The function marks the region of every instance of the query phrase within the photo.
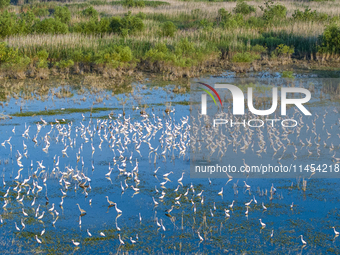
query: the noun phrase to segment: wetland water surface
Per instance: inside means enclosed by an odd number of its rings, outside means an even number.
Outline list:
[[[287,179],[206,179],[190,178],[190,115],[189,94],[176,94],[172,92],[174,85],[159,87],[146,83],[134,85],[123,94],[114,95],[108,90],[99,90],[94,93],[86,89],[66,85],[57,87],[35,100],[25,100],[24,92],[17,93],[15,97],[8,96],[3,108],[3,115],[12,117],[1,120],[0,141],[1,182],[0,186],[1,216],[1,253],[31,254],[36,253],[80,253],[84,254],[111,253],[194,253],[213,254],[266,253],[278,254],[289,253],[339,253],[339,241],[332,228],[340,231],[339,212],[339,179]],[[325,100],[314,100],[309,107],[316,115],[317,128],[313,130],[313,119],[301,124],[301,135],[280,136],[271,145],[271,137],[265,129],[260,137],[267,145],[259,152],[262,147],[257,137],[243,154],[244,138],[233,134],[235,141],[225,153],[241,160],[251,155],[253,165],[267,159],[293,162],[298,164],[334,164],[335,158],[339,157],[339,102],[334,96],[334,90],[323,91]],[[225,81],[225,77],[200,79],[211,84]],[[253,136],[258,137],[260,131],[255,128]],[[308,244],[302,245],[300,234]],[[315,86],[315,91],[321,92],[322,87]],[[259,219],[267,225],[262,228]],[[218,194],[223,186],[223,195]]]

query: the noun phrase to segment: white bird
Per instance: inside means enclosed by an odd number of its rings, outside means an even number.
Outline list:
[[[161,223],[161,228],[162,226],[163,231],[166,231],[165,226],[163,224],[162,219],[160,219]]]
[[[130,237],[130,240],[132,244],[135,244],[137,242],[131,238],[133,237]]]
[[[54,203],[52,203],[52,207],[47,211],[52,212],[54,209]]]
[[[200,242],[204,241],[203,237],[201,236],[199,231],[197,232],[198,234],[198,236],[200,240]]]
[[[20,228],[18,227],[16,221],[15,223],[15,227],[17,231],[20,231]]]
[[[195,196],[200,197],[202,194],[204,190],[203,189],[202,191]]]
[[[22,208],[22,211],[23,215],[27,217],[28,215],[24,210],[24,208]]]
[[[226,217],[230,217],[229,210],[225,209],[224,208],[225,214]]]
[[[92,235],[87,228],[87,233],[90,238]]]
[[[39,168],[44,169],[46,167],[42,165],[43,161],[43,159],[40,163],[38,160],[37,162],[39,166]]]
[[[153,198],[155,197],[152,197],[154,204],[156,205],[160,204]]]
[[[122,214],[122,211],[121,210],[117,208],[117,204],[115,203],[114,205],[116,210],[118,214]]]
[[[252,202],[253,200],[252,198],[249,202],[245,203],[245,206],[249,206]]]
[[[182,174],[181,178],[178,179],[178,182],[181,182],[183,180],[184,172],[182,172]]]
[[[44,212],[43,210],[43,212],[38,218],[40,221],[44,216],[45,210]]]
[[[340,235],[339,234],[339,232],[335,230],[335,227],[334,226],[332,227],[336,236]]]
[[[248,189],[252,186],[248,185],[244,180],[245,187]]]
[[[308,243],[303,239],[303,235],[300,235],[302,244],[305,245]]]
[[[267,210],[267,208],[262,201],[262,206],[264,210]]]
[[[106,235],[102,232],[100,232],[100,236],[106,237],[104,236]]]
[[[264,228],[266,227],[266,224],[261,221],[263,220],[259,219],[260,223],[263,229]]]
[[[21,229],[24,230],[25,229],[25,225],[22,218],[21,220],[21,224],[23,228]]]
[[[256,201],[254,194],[253,196],[253,200],[257,205],[257,199]]]
[[[72,243],[76,246],[79,246],[80,244],[80,242],[77,242],[72,239],[72,241],[71,239]]]
[[[120,231],[122,230],[118,227],[117,220],[116,223],[116,228],[119,232]]]
[[[235,201],[233,199],[232,204],[228,205],[229,208],[232,209]]]
[[[173,173],[172,171],[163,175],[164,177],[168,177],[169,175]]]
[[[35,237],[35,238],[38,243],[41,244],[42,242],[37,236],[36,234]]]
[[[119,233],[119,240],[121,245],[124,245],[125,244],[123,240],[122,241],[121,237]]]

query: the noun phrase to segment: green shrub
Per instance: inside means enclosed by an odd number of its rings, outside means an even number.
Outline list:
[[[257,45],[252,46],[251,49],[253,52],[260,53],[265,53],[267,51],[267,47],[265,47],[261,45],[255,44]]]
[[[233,15],[229,12],[227,12],[224,8],[220,8],[218,12],[218,24],[224,28],[235,28],[241,26],[243,26],[245,23],[243,15],[239,13],[235,15]]]
[[[41,17],[49,15],[49,10],[46,8],[33,8],[32,11],[33,12],[35,16]]]
[[[73,51],[73,52],[71,57],[74,62],[78,63],[82,61],[84,57],[83,52],[80,50],[77,50]]]
[[[195,47],[193,42],[189,42],[188,38],[183,38],[176,44],[175,49],[175,53],[176,55],[185,56],[193,56],[191,55],[195,54]]]
[[[120,59],[118,59],[122,62],[126,62],[124,63],[131,61],[132,59],[132,53],[131,49],[127,46],[123,47],[124,46],[119,46],[116,48],[116,52],[120,55]]]
[[[294,78],[293,71],[283,71],[282,73],[282,77],[285,78]]]
[[[10,47],[9,48],[5,42],[0,42],[0,62],[1,66],[15,64],[15,63],[19,63],[21,61],[21,57],[19,56],[18,49],[14,49]]]
[[[262,17],[265,21],[269,23],[273,21],[274,20],[282,19],[286,18],[287,10],[287,9],[285,6],[281,5],[275,5],[274,6],[273,1],[269,0],[266,2],[264,7],[262,6],[258,7],[263,11],[263,15]]]
[[[57,66],[60,68],[68,68],[74,66],[74,61],[70,59],[68,60],[61,60],[61,61],[56,63],[56,67]]]
[[[123,5],[125,7],[130,8],[134,7],[138,7],[142,8],[145,7],[145,2],[142,0],[123,0],[122,6]]]
[[[110,23],[110,27],[113,28],[113,32],[117,32],[115,31],[122,33],[122,31],[126,31],[127,30],[129,34],[132,34],[136,32],[141,31],[144,29],[144,25],[143,21],[139,18],[135,16],[132,16],[130,11],[121,19],[119,19],[113,18]]]
[[[39,19],[35,17],[34,13],[31,11],[27,11],[26,13],[24,12],[20,13],[20,16],[21,20],[25,22],[25,25],[23,29],[23,34],[28,34],[32,32],[32,27],[35,21],[38,21]]]
[[[87,8],[82,11],[82,14],[85,16],[95,20],[98,20],[98,15],[99,17],[97,10],[96,10],[91,6]]]
[[[33,27],[33,31],[39,34],[64,34],[68,33],[68,26],[64,23],[62,22],[58,19],[51,18],[47,18],[36,22]]]
[[[232,62],[246,63],[251,62],[255,60],[260,58],[261,57],[257,54],[253,54],[249,52],[245,52],[243,53],[239,53],[235,54],[232,58]]]
[[[248,26],[252,28],[252,27],[256,27],[263,28],[265,24],[265,22],[261,17],[257,17],[251,16],[246,22]]]
[[[124,0],[122,4],[123,6],[129,8],[134,7],[134,1],[132,0]]]
[[[13,13],[11,13],[6,10],[0,16],[0,35],[2,38],[10,35],[15,34],[16,26],[17,22],[17,18],[15,14]]]
[[[63,23],[68,24],[70,22],[71,18],[71,13],[67,7],[66,6],[62,7],[58,6],[55,9],[54,13],[54,17],[57,19],[58,19]]]
[[[155,61],[163,61],[167,60],[169,56],[168,55],[168,49],[165,43],[160,43],[158,44],[157,44],[147,52],[146,53],[144,57],[146,58],[144,59],[149,59],[149,60],[154,62]]]
[[[311,9],[307,8],[306,8],[304,12],[303,12],[299,10],[295,10],[293,14],[292,15],[293,19],[301,21],[325,21],[329,18],[327,14],[323,13],[317,13],[315,9],[312,13]]]
[[[233,15],[229,12],[228,12],[223,8],[222,8],[218,10],[218,16],[217,18],[218,22],[219,22],[230,19],[230,17]]]
[[[321,45],[318,50],[321,53],[327,53],[325,52],[339,54],[340,52],[340,29],[336,24],[332,24],[328,26],[327,26],[324,32],[319,38],[320,43]]]
[[[108,18],[103,18],[99,21],[91,18],[90,21],[84,22],[76,23],[70,28],[70,32],[75,32],[87,34],[102,34],[110,32],[112,32],[112,30],[110,27],[110,19]]]
[[[38,60],[37,65],[38,68],[46,68],[48,67],[48,63],[47,59],[49,55],[45,49],[43,50],[42,50],[38,52],[37,51],[37,56]]]
[[[159,6],[167,5],[170,6],[170,3],[162,1],[142,1],[146,4],[144,5],[148,7],[153,7],[155,8]]]
[[[149,60],[153,62],[154,61],[162,61],[171,63],[173,65],[181,67],[189,67],[194,65],[207,59],[207,57],[217,53],[205,47],[196,47],[193,42],[189,42],[187,38],[183,38],[176,44],[174,49],[170,50],[164,43],[157,44],[148,51],[145,54],[144,58]]]
[[[236,7],[234,8],[234,12],[237,13],[244,14],[242,15],[247,15],[251,13],[256,11],[255,7],[252,6],[247,4],[244,0],[240,0],[239,2],[238,0]]]
[[[146,14],[142,12],[140,12],[135,16],[138,18],[142,19],[142,20],[146,19]]]
[[[174,22],[168,21],[164,23],[161,26],[161,30],[160,32],[161,36],[165,36],[172,37],[174,36],[177,30],[177,27],[172,23]]]
[[[110,19],[108,18],[102,18],[97,24],[97,28],[95,29],[98,31],[96,32],[101,34],[110,32]]]
[[[140,1],[135,1],[135,7],[144,8],[145,6],[145,2],[142,0],[138,0]]]
[[[292,46],[289,47],[289,46],[283,44],[279,44],[281,45],[278,45],[276,49],[278,54],[281,55],[290,55],[294,53],[294,47]]]
[[[203,19],[199,21],[199,27],[206,29],[209,29],[213,27],[213,22],[209,22],[207,19]]]
[[[111,31],[116,33],[120,32],[121,28],[121,18],[119,17],[112,17],[110,21],[110,29]]]
[[[10,5],[10,0],[0,0],[0,9],[3,9]]]
[[[108,64],[112,66],[113,67],[117,67],[121,65],[122,64],[129,62],[133,59],[133,55],[131,50],[128,46],[124,46],[120,45],[121,46],[113,46],[105,48],[101,50],[94,54],[93,59],[96,64]]]

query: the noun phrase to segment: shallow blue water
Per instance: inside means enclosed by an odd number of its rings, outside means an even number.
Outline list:
[[[151,253],[252,253],[256,252],[277,254],[288,253],[339,253],[338,239],[334,237],[332,226],[340,230],[338,209],[339,199],[339,179],[307,179],[306,191],[302,190],[302,181],[293,178],[279,179],[274,178],[260,179],[233,179],[227,183],[228,179],[198,179],[190,178],[189,124],[184,121],[190,114],[190,107],[185,102],[190,100],[190,95],[169,93],[175,87],[171,85],[157,89],[153,86],[133,84],[141,99],[136,100],[129,94],[122,94],[119,101],[108,90],[94,96],[88,95],[86,102],[79,100],[83,97],[75,92],[73,98],[25,102],[23,112],[44,110],[76,108],[85,109],[100,107],[110,108],[90,115],[90,111],[63,114],[30,116],[1,120],[0,143],[11,137],[10,143],[0,147],[0,167],[5,185],[1,184],[1,206],[8,200],[8,205],[0,210],[3,222],[0,226],[3,234],[1,238],[2,252],[21,253],[41,252],[46,253],[80,253],[84,254],[128,252]],[[298,164],[310,164],[310,160],[331,164],[333,153],[339,154],[338,115],[334,112],[325,117],[325,126],[332,135],[329,139],[322,126],[317,129],[321,139],[320,143],[321,157],[315,157],[316,145],[302,147],[298,145],[297,160],[292,157],[293,148],[288,148],[284,160]],[[246,155],[240,152],[234,155],[231,148],[228,152],[229,156],[239,161],[247,155],[246,162],[251,158],[259,162],[272,160],[273,153],[268,144],[267,153],[260,158],[249,149]],[[337,101],[313,107],[313,113],[324,114],[340,107]],[[4,109],[4,114],[12,115],[19,112],[18,100],[12,98]],[[126,159],[126,173],[131,173],[138,163],[138,175],[128,176],[119,172],[118,167],[123,169],[121,158]],[[28,181],[29,186],[22,186],[18,199],[18,192],[13,189],[29,177],[35,172],[36,176]],[[105,195],[123,212],[119,218],[115,207],[109,207]],[[51,124],[43,125],[36,138],[37,143],[31,140],[37,135],[37,123],[43,124],[41,118]],[[150,117],[142,117],[136,107],[143,108],[144,103],[149,106],[144,109]],[[85,190],[78,185],[85,182],[85,176],[91,179],[89,187]],[[224,211],[235,200],[230,217],[226,217]],[[312,135],[305,128],[300,136],[303,141]],[[20,152],[23,167],[17,180],[19,167],[17,159]],[[33,180],[43,189],[32,194]],[[245,204],[255,197],[258,203],[251,202],[247,218]],[[163,175],[172,171],[163,189],[160,184],[164,180]],[[76,203],[86,212],[79,225],[80,212]],[[225,78],[209,78],[201,81],[220,82]],[[103,102],[93,105],[97,96],[105,96]],[[45,211],[42,219],[38,221],[35,212],[40,203],[38,217]],[[171,102],[169,115],[165,113],[166,102]],[[67,190],[64,181],[60,181],[63,172],[69,185]],[[58,206],[63,195],[60,189],[66,193],[62,207]],[[66,124],[57,125],[55,121],[65,118]],[[300,234],[308,244],[303,247],[299,238]],[[272,185],[277,189],[270,199],[270,190]],[[139,148],[140,154],[136,151],[139,139],[144,140]],[[122,129],[123,118],[128,125],[128,130]],[[127,98],[124,118],[122,101]],[[59,216],[48,211],[53,205]],[[109,171],[109,166],[113,168],[110,179],[106,178]],[[28,137],[21,136],[29,125]],[[174,201],[181,193],[180,206]],[[163,155],[167,141],[172,144]],[[45,169],[38,168],[37,161],[42,162]],[[177,181],[184,171],[182,185]],[[9,187],[11,187],[7,198],[2,198]],[[243,180],[252,187],[247,190],[244,186]],[[267,225],[262,230],[259,218]],[[178,156],[185,145],[185,155]],[[160,198],[162,189],[165,193],[163,202]],[[165,211],[174,205],[169,216]],[[46,139],[50,144],[47,151],[43,151],[47,144]],[[81,243],[75,247],[71,239]],[[224,187],[223,197],[217,194]],[[66,156],[61,152],[67,145]],[[150,146],[157,150],[157,154],[150,150]],[[35,235],[41,240],[41,245],[36,241]],[[307,148],[314,153],[309,157]],[[130,185],[139,189],[137,194]],[[19,222],[24,219],[25,229]],[[59,170],[54,161],[59,160]],[[164,228],[156,225],[162,221]],[[113,111],[112,120],[107,116]],[[138,142],[132,142],[135,134]],[[204,240],[200,242],[198,231]],[[88,236],[87,229],[92,233],[92,237]],[[152,197],[159,203],[156,207]],[[263,210],[262,201],[268,209]],[[132,245],[130,237],[137,242]],[[76,160],[80,149],[80,160]],[[202,197],[196,196],[203,190]],[[331,142],[335,148],[330,151]],[[122,193],[121,183],[126,191]],[[110,129],[115,139],[110,137]],[[280,156],[278,151],[274,161]],[[120,244],[119,234],[124,244]],[[24,216],[22,207],[28,215]],[[16,231],[15,222],[20,229]],[[35,196],[35,205],[31,205]],[[27,147],[24,151],[23,141]],[[141,125],[140,133],[136,132]],[[95,150],[92,155],[92,144]],[[23,155],[27,150],[27,158]],[[184,195],[189,187],[188,195]],[[18,202],[24,196],[23,202]],[[43,228],[45,233],[41,236]]]

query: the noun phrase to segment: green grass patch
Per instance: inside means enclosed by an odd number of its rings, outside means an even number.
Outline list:
[[[50,115],[59,115],[63,114],[82,113],[88,112],[97,113],[103,111],[108,111],[116,109],[114,108],[102,107],[98,107],[96,108],[68,108],[64,110],[58,109],[42,111],[37,111],[21,112],[12,114],[12,116],[17,117],[27,117],[31,116]]]

